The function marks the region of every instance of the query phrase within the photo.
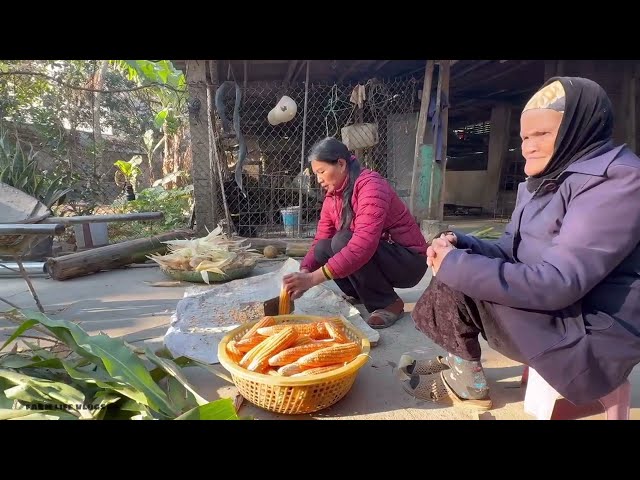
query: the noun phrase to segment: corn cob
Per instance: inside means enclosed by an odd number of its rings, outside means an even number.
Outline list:
[[[247,365],[246,368],[250,371],[255,371],[262,372],[268,365],[268,359],[272,356],[289,347],[299,335],[293,328],[289,327],[265,340],[248,352],[245,355],[241,361],[241,366]]]
[[[276,325],[260,328],[257,330],[258,334],[265,336],[270,336],[275,334],[283,330],[288,327],[292,328],[300,335],[305,335],[311,337],[312,339],[325,338],[318,333],[318,323],[305,323],[303,324],[282,324]],[[326,329],[322,328],[326,331]]]
[[[291,376],[295,374],[299,373],[303,371],[301,367],[297,364],[296,363],[292,363],[281,367],[277,370],[278,374],[284,376]]]
[[[270,316],[265,316],[248,330],[241,339],[242,340],[249,338],[256,335],[258,329],[261,328],[270,326],[275,324],[275,319]]]
[[[265,372],[267,375],[274,376],[280,376],[280,374],[276,371],[278,370],[274,368],[270,368]]]
[[[236,362],[234,363],[239,363],[241,359],[242,359],[244,354],[237,348],[236,342],[232,340],[227,343],[226,350],[228,354],[232,361]]]
[[[279,315],[285,315],[290,313],[290,297],[283,284],[281,288],[279,300]]]
[[[286,349],[271,357],[268,362],[270,366],[283,366],[294,362],[305,355],[321,349],[326,348],[331,345],[323,342],[316,342]]]
[[[306,335],[300,335],[296,340],[292,346],[293,347],[309,344],[314,342],[315,341],[308,336]]]
[[[297,363],[304,368],[307,369],[311,367],[320,367],[340,363],[348,362],[354,359],[360,352],[360,345],[354,342],[350,342],[348,343],[331,346],[311,353],[304,356],[297,360]]]
[[[293,377],[298,377],[319,374],[334,370],[344,366],[344,363],[337,363],[339,364],[334,364],[321,367],[316,367],[301,371],[302,372],[291,375]]]
[[[238,350],[244,354],[260,343],[268,337],[266,337],[256,334],[251,337],[242,339],[235,344],[235,346]]]
[[[345,332],[343,327],[335,324],[331,322],[324,322],[324,326],[328,333],[330,337],[338,343],[347,343],[350,341]]]

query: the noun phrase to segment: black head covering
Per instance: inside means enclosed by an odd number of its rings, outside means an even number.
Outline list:
[[[592,80],[576,77],[553,77],[546,81],[542,88],[532,97],[523,111],[535,108],[548,108],[564,113],[555,142],[554,152],[548,164],[542,172],[527,179],[527,189],[534,192],[544,180],[557,178],[571,164],[602,150],[607,150],[611,145],[613,129],[613,114],[611,101],[602,87]]]

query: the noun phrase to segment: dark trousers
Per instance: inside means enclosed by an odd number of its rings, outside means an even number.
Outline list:
[[[410,288],[417,285],[427,271],[426,257],[397,244],[381,240],[376,251],[370,261],[357,271],[345,278],[335,279],[336,283],[345,294],[360,299],[369,312],[389,306],[399,298],[393,288]],[[315,260],[321,265],[325,265],[329,259],[346,246],[352,236],[352,232],[348,230],[341,230],[333,238],[320,240],[315,247]]]
[[[525,364],[525,359],[504,333],[498,329],[489,303],[473,299],[460,292],[456,291],[439,281],[437,277],[433,277],[429,285],[416,304],[411,315],[417,328],[435,343],[450,353],[469,361],[479,361],[481,357],[481,348],[478,336],[482,335],[492,348],[511,359]]]

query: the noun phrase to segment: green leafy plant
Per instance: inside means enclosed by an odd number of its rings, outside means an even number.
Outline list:
[[[122,222],[108,225],[110,238],[122,237],[131,238],[158,234],[158,233],[188,226],[190,214],[193,203],[193,186],[189,185],[182,188],[166,189],[161,186],[150,187],[140,191],[135,200],[126,202],[121,199],[116,200],[112,206],[115,213],[163,212],[164,216],[162,221],[134,222]]]
[[[6,131],[0,134],[0,181],[16,188],[38,199],[50,209],[73,190],[65,187],[63,177],[55,177],[42,172],[38,167],[37,154],[34,150],[32,145],[23,143],[17,138],[12,143]],[[29,150],[25,151],[27,145]]]
[[[0,419],[170,419],[181,420],[202,419],[215,420],[238,419],[232,399],[220,399],[210,402],[199,395],[186,379],[182,369],[193,364],[212,370],[210,366],[196,362],[185,357],[172,358],[166,348],[154,353],[148,348],[136,348],[121,339],[102,334],[91,336],[75,323],[64,320],[54,320],[40,313],[13,311],[5,314],[21,325],[2,347],[1,351],[18,338],[31,349],[18,352],[16,348],[0,356]],[[42,348],[20,337],[32,327],[49,335],[56,343],[50,348]]]

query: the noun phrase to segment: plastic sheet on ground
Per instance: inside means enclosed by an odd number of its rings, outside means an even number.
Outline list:
[[[199,286],[189,287],[185,292],[185,297],[178,302],[176,310],[171,320],[171,324],[164,337],[164,343],[174,357],[184,356],[209,364],[218,363],[217,350],[219,343],[226,333],[246,321],[256,301],[262,301],[279,296],[283,276],[291,272],[299,271],[300,263],[289,258],[279,270],[261,275],[232,281],[227,283],[213,286]],[[373,346],[379,341],[379,332],[368,326],[356,308],[326,286],[318,285],[309,290],[300,298],[296,300],[294,313],[307,315],[342,316],[363,332]]]

